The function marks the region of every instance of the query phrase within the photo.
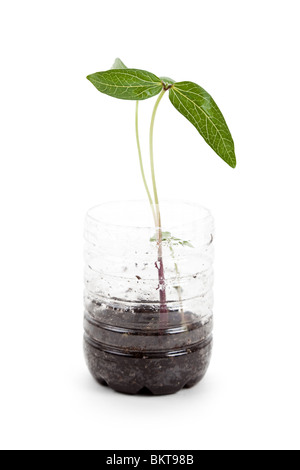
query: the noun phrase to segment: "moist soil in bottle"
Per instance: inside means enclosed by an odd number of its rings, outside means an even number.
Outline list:
[[[212,319],[202,320],[196,315],[191,312],[169,311],[165,324],[161,322],[159,310],[156,306],[143,305],[134,308],[106,305],[100,302],[91,301],[86,309],[84,324],[85,328],[84,343],[84,349],[87,364],[92,375],[100,384],[107,385],[116,391],[131,394],[145,394],[162,395],[175,393],[183,388],[190,388],[202,380],[208,368],[212,350]]]

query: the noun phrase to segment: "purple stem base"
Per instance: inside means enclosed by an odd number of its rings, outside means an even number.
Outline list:
[[[164,267],[162,255],[158,257],[158,261],[156,264],[157,270],[158,268],[159,283],[160,305],[160,319],[161,323],[163,326],[167,324],[168,320],[168,311],[166,293]]]

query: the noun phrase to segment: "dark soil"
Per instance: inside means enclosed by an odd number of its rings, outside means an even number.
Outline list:
[[[190,312],[169,311],[167,324],[161,324],[159,311],[145,306],[134,310],[109,307],[92,301],[85,315],[84,324],[85,328],[84,347],[87,364],[93,377],[100,383],[108,386],[117,391],[130,394],[145,393],[160,395],[175,393],[183,388],[190,388],[199,382],[204,376],[208,368],[211,356],[212,346],[212,320],[205,323],[201,322],[198,316]]]

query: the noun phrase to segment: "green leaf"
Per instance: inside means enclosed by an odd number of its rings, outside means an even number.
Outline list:
[[[117,58],[114,63],[112,67],[110,68],[113,69],[127,69],[126,65],[120,60],[122,59]]]
[[[194,248],[190,241],[185,241],[175,237],[174,238],[170,232],[162,232],[162,242],[167,242],[171,245],[180,245],[184,247],[185,246],[192,248]],[[155,234],[150,240],[152,242],[157,242],[157,238]]]
[[[168,241],[172,236],[170,232],[162,232],[162,241]],[[152,237],[151,237],[150,241],[152,242],[156,242],[157,240],[157,236],[155,235]]]
[[[162,232],[162,241],[168,241],[172,236],[170,232]]]
[[[87,78],[100,92],[116,98],[127,100],[144,100],[152,97],[160,93],[163,87],[161,80],[158,77],[151,73],[146,71],[135,69],[113,69],[108,71],[96,73],[88,76]]]
[[[191,122],[209,145],[225,162],[233,168],[237,167],[233,140],[231,134],[224,118],[220,110],[213,99],[205,90],[195,83],[189,82],[174,83],[170,91],[169,97],[171,102],[177,110]]]
[[[195,248],[194,247],[191,243],[190,241],[181,240],[181,239],[171,236],[170,239],[170,241],[172,241],[174,245],[181,245],[182,247],[186,246],[191,248]]]
[[[194,248],[194,247],[190,241],[184,241],[183,244],[183,246],[188,246],[186,247]]]

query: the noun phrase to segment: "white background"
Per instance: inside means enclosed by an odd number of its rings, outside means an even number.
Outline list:
[[[300,261],[299,186],[300,165],[299,144],[300,123],[299,24],[298,1],[185,0],[168,2],[67,0],[37,1],[2,0],[0,8],[1,80],[0,95],[1,162],[0,179],[1,228],[0,427],[0,447],[4,449],[199,449],[210,450],[299,449],[300,389],[299,367],[300,335],[299,265]],[[155,135],[158,182],[161,197],[197,201],[210,208],[216,218],[215,347],[211,369],[201,385],[173,396],[153,398],[120,395],[94,383],[85,366],[82,351],[82,238],[84,214],[89,207],[103,201],[144,197],[134,140],[134,103],[116,100],[98,93],[84,77],[88,74],[109,68],[117,55],[128,65],[180,80],[194,80],[210,92],[223,112],[235,139],[238,167],[233,171],[207,146],[196,131],[165,99],[159,110]],[[145,157],[152,100],[141,105]]]

